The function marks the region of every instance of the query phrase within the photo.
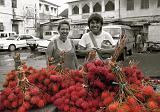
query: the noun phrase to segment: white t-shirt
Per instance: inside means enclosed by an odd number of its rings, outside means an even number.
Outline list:
[[[116,43],[113,39],[112,37],[108,32],[102,31],[100,35],[94,35],[93,33],[93,37],[94,37],[97,44],[98,48],[101,48],[102,44],[103,41],[106,40],[111,41],[109,42],[113,45],[117,44]],[[84,34],[79,42],[79,46],[80,45],[86,48],[91,48],[95,47],[93,44],[93,43],[89,34],[90,33],[85,33],[87,34]]]

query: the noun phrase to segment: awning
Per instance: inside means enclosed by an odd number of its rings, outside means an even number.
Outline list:
[[[10,19],[14,22],[20,22],[25,21],[23,19],[19,18],[12,18],[14,19]]]

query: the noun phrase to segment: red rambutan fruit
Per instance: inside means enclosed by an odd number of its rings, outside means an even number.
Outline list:
[[[109,96],[109,92],[105,91],[103,93],[102,91],[101,98],[104,99]]]
[[[94,64],[97,66],[102,66],[103,64],[103,62],[101,60],[97,59],[94,61]]]
[[[8,100],[11,102],[15,100],[16,99],[16,95],[13,93],[8,96]]]
[[[9,83],[9,87],[11,88],[15,88],[17,85],[17,81],[12,81],[10,82]]]
[[[29,92],[26,92],[24,96],[24,98],[27,102],[28,101],[31,99],[31,96]]]
[[[88,107],[88,103],[87,102],[83,102],[82,101],[81,106],[84,110]]]
[[[44,85],[47,85],[45,86],[49,85],[50,81],[49,79],[45,79],[44,81]]]
[[[77,112],[75,107],[70,107],[70,112]]]
[[[131,109],[130,108],[129,105],[128,105],[124,103],[121,108],[122,109],[126,111],[127,112]]]
[[[25,108],[26,107],[21,106],[18,110],[17,112],[27,112]]]
[[[52,90],[54,92],[58,92],[59,87],[57,85],[53,85]]]
[[[8,100],[4,100],[3,103],[3,105],[7,108],[12,105],[10,103]]]
[[[130,105],[135,105],[137,101],[136,100],[136,99],[132,97],[128,97],[127,101],[129,105],[132,104]]]
[[[30,91],[31,95],[35,96],[39,94],[39,90],[36,86],[34,89],[33,87]]]
[[[18,104],[17,101],[13,101],[11,104],[11,105],[13,108],[17,108]]]
[[[109,105],[112,101],[113,103],[113,97],[108,97],[106,98],[105,98],[103,102],[104,104],[105,105]]]
[[[149,101],[147,104],[150,109],[154,109],[158,108],[158,106],[156,102],[154,101]]]
[[[7,88],[3,90],[3,92],[7,97],[11,92],[12,94],[12,92],[11,88]]]
[[[153,87],[151,86],[145,86],[143,89],[143,94],[147,96],[150,96],[154,94],[155,93]]]
[[[38,96],[34,96],[30,98],[32,99],[29,101],[33,104],[35,104],[39,102],[40,98]]]
[[[115,102],[113,103],[108,106],[108,110],[111,112],[113,112],[117,110],[119,105],[119,103],[117,102]]]
[[[70,109],[68,105],[65,105],[64,107],[64,111],[67,112],[70,110]]]
[[[41,108],[45,106],[45,104],[43,100],[39,100],[37,104],[39,108]]]
[[[52,81],[57,81],[57,75],[51,75],[50,78]]]
[[[22,104],[24,108],[28,110],[29,108],[30,110],[31,106],[29,102],[23,102],[23,104]]]

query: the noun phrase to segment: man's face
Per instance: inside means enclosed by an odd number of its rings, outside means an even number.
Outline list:
[[[100,21],[94,20],[93,19],[90,23],[90,30],[91,30],[93,34],[97,35],[101,33],[101,29],[102,25]]]

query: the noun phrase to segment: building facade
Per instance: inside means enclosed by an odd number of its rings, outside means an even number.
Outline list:
[[[147,30],[149,24],[153,22],[160,22],[160,0],[76,0],[78,1],[68,2],[69,7],[68,12],[68,16],[72,21],[75,26],[76,27],[80,26],[83,27],[83,24],[86,24],[88,18],[91,13],[96,12],[100,14],[101,14],[104,19],[104,23],[117,22],[117,21],[121,23],[122,24],[126,24],[131,26],[136,29],[141,30],[147,33],[148,28]]]
[[[51,3],[44,0],[0,0],[0,31],[14,31],[18,34],[21,33],[26,33],[31,34],[37,36],[39,35],[38,29],[39,29],[41,23],[45,22],[49,22],[50,20],[51,19],[57,16],[59,6]]]
[[[59,6],[55,4],[42,0],[40,0],[39,3],[39,20],[41,24],[48,22],[52,19],[59,17],[58,16],[58,8]]]
[[[12,14],[12,10],[11,6],[12,8],[12,4],[11,0],[0,0],[0,31],[12,31],[12,23],[11,19],[13,18]]]

